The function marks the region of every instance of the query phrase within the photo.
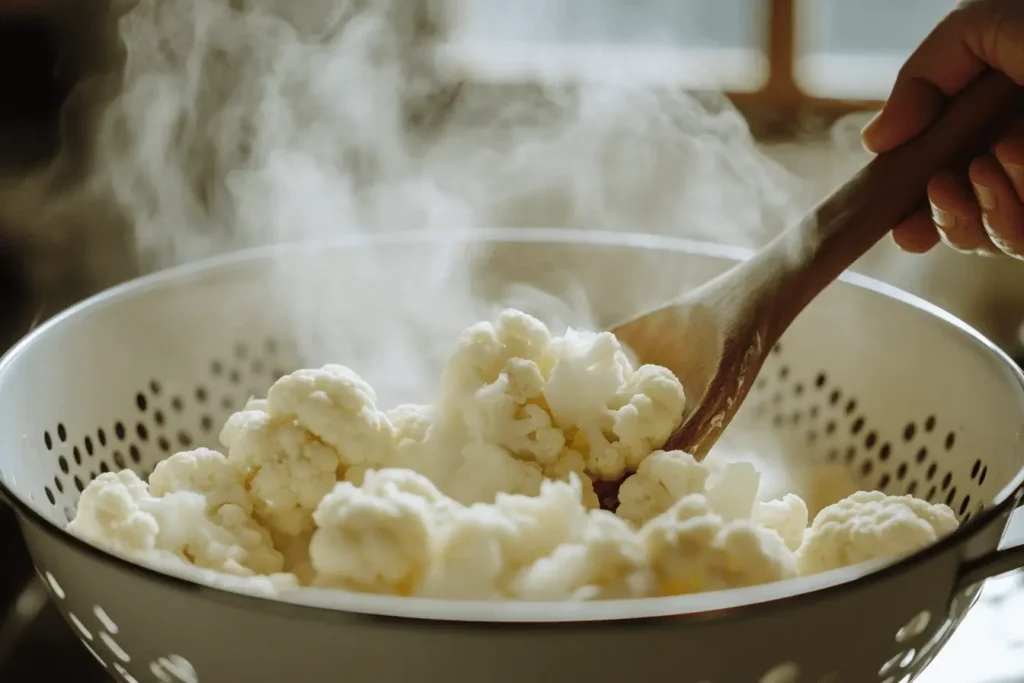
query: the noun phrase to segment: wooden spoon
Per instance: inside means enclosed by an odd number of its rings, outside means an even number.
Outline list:
[[[703,459],[735,414],[774,344],[807,304],[894,227],[923,205],[929,179],[941,169],[963,167],[978,154],[984,152],[1001,131],[1024,112],[1024,89],[1002,74],[990,70],[954,98],[930,128],[897,149],[878,156],[816,207],[805,219],[783,232],[753,257],[669,304],[612,328],[613,333],[636,353],[639,361],[666,366],[678,376],[687,394],[687,409],[680,427],[669,439],[664,448],[683,450]],[[608,497],[618,490],[601,485]]]

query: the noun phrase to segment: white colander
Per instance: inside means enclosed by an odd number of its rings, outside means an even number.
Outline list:
[[[469,306],[442,320],[432,313],[459,307],[459,299],[439,286],[438,268],[464,276],[479,300],[499,304],[523,293],[523,282],[558,296],[586,293],[598,325],[612,324],[717,273],[745,254],[731,249],[665,238],[568,231],[492,231],[458,234],[407,233],[368,240],[271,248],[157,274],[101,294],[43,325],[9,353],[0,366],[0,488],[16,511],[38,570],[79,638],[118,681],[388,683],[403,681],[496,682],[671,680],[681,683],[859,683],[908,680],[929,662],[969,609],[983,579],[1024,565],[1024,547],[997,548],[1022,493],[1024,378],[1008,358],[967,326],[928,304],[886,286],[852,275],[828,289],[799,319],[767,363],[735,429],[799,462],[844,462],[865,486],[949,503],[964,522],[958,533],[901,562],[717,594],[585,604],[447,602],[310,592],[278,601],[210,587],[129,563],[77,540],[62,530],[87,482],[105,470],[129,467],[144,474],[174,449],[214,444],[222,420],[251,394],[262,394],[281,372],[330,360],[369,370],[369,381],[387,383],[388,355],[401,348],[451,348],[457,329],[489,311]],[[323,316],[312,327],[343,329],[332,346],[295,330],[295,311]],[[282,281],[312,282],[299,304]],[[394,336],[398,318],[405,322],[400,340]],[[393,376],[415,370],[392,365]]]

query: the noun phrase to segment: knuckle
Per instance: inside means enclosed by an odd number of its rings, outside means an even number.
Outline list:
[[[1019,165],[1024,158],[1024,138],[1017,136],[1002,139],[995,144],[993,148],[993,152],[997,160],[1003,165]]]
[[[988,169],[992,167],[993,158],[988,155],[982,155],[972,160],[968,167],[968,173],[972,180],[984,175]]]

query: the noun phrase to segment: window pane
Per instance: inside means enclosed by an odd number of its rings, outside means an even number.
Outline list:
[[[689,68],[693,76],[707,81],[707,72],[727,86],[741,81],[744,88],[757,87],[764,78],[763,48],[768,6],[765,0],[571,0],[456,0],[460,8],[453,38],[461,45],[475,45],[474,57],[482,67],[499,62],[508,64],[510,56],[533,63],[545,59],[553,69],[569,60],[582,69],[588,59],[596,70],[602,62],[628,60],[632,69],[639,63],[642,79],[644,66],[664,70],[668,61],[681,78]]]
[[[885,97],[899,68],[910,53],[938,21],[957,4],[952,0],[831,0],[797,0],[797,78],[802,88],[810,94],[823,97],[862,99],[880,99]]]
[[[686,47],[760,47],[763,30],[761,23],[765,2],[760,0],[583,0],[466,0],[464,7],[465,28],[476,38],[535,42],[627,44],[639,45],[668,44]]]

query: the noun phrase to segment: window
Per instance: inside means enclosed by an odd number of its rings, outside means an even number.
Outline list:
[[[516,80],[540,73],[550,77],[568,76],[598,78],[626,75],[632,80],[663,79],[698,87],[713,83],[730,90],[754,92],[762,86],[768,73],[764,47],[764,29],[769,7],[764,0],[457,0],[449,53],[459,61],[492,78]]]
[[[579,78],[590,79],[666,80],[693,88],[710,86],[728,91],[738,103],[787,114],[795,109],[838,114],[875,107],[886,95],[901,63],[937,21],[955,5],[955,0],[641,0],[449,0],[455,7],[448,46],[456,66],[471,71],[473,76],[496,80]]]
[[[951,0],[859,0],[798,0],[796,18],[795,76],[799,87],[809,95],[830,99],[850,99],[871,100],[885,97],[902,63],[914,48],[955,3]]]

